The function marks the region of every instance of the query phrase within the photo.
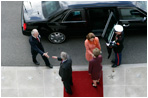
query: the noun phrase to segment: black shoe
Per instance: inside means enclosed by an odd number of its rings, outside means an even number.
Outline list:
[[[67,93],[71,95],[72,95],[72,91],[70,92],[69,92],[66,90]]]
[[[97,82],[98,85],[100,82]]]
[[[117,67],[117,65],[113,64],[112,66],[113,68]]]
[[[92,86],[96,88],[98,87],[93,85],[95,83],[92,83]]]
[[[34,62],[34,64],[39,65],[41,64],[38,62]]]
[[[49,64],[51,65],[48,65],[49,68],[53,68],[53,65]]]
[[[72,95],[72,92],[66,92],[71,95]]]

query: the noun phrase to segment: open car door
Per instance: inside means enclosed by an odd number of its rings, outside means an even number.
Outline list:
[[[110,44],[113,39],[114,35],[114,27],[117,23],[117,21],[113,13],[114,12],[111,12],[108,19],[102,34],[102,36],[105,40],[106,42]],[[112,52],[112,48],[111,48],[107,46],[108,53],[108,55],[109,53],[108,58],[110,58]]]
[[[114,27],[117,23],[117,21],[113,13],[114,12],[111,12],[108,19],[102,34],[102,36],[108,44],[109,43],[112,41],[114,34]]]

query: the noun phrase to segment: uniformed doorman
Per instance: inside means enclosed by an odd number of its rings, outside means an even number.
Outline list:
[[[114,41],[115,44],[113,45],[113,49],[115,53],[115,60],[113,65],[112,66],[112,67],[116,67],[120,65],[121,64],[122,52],[124,46],[123,45],[124,36],[123,27],[120,25],[116,25],[114,26],[115,34],[115,41],[114,39],[115,43]]]

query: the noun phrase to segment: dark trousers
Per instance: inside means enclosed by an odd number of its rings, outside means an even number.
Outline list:
[[[32,55],[33,62],[37,62],[36,57],[38,53],[35,51],[31,51]],[[50,63],[47,57],[41,55],[46,65],[46,66],[50,66]]]
[[[118,67],[121,63],[121,60],[122,54],[120,53],[115,53],[115,63]]]
[[[71,85],[73,85],[72,78],[72,77],[64,81],[63,82],[64,86],[67,93],[72,94]]]

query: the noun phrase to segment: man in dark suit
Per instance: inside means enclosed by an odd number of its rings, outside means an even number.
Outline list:
[[[31,46],[32,59],[35,64],[38,65],[39,65],[39,63],[36,59],[36,57],[38,53],[41,54],[42,57],[45,62],[46,66],[50,67],[51,69],[53,67],[50,63],[48,59],[49,58],[48,53],[47,51],[45,54],[44,50],[43,46],[42,46],[40,38],[41,38],[37,29],[33,29],[31,33],[32,36],[30,36],[29,41],[29,42]]]
[[[69,57],[68,59],[68,56],[66,52],[61,52],[61,57],[53,56],[51,57],[60,61],[61,61],[59,72],[59,74],[61,78],[61,79],[63,82],[65,89],[68,94],[72,94],[71,85],[73,85],[72,80],[72,61]]]

